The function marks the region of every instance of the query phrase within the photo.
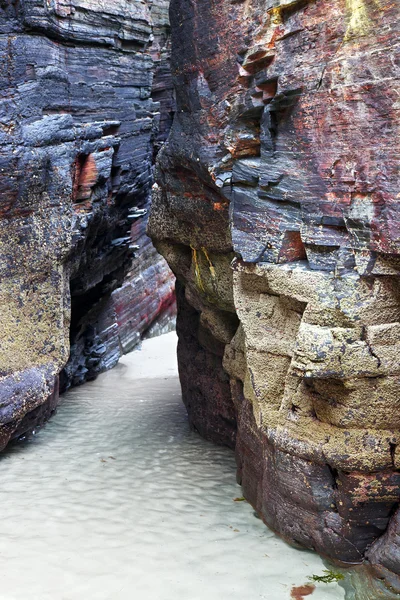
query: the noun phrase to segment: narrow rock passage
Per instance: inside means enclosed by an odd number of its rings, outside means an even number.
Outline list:
[[[66,393],[56,416],[32,440],[11,447],[1,458],[2,483],[0,493],[2,516],[0,528],[0,600],[159,600],[290,600],[292,586],[305,585],[308,575],[321,574],[324,565],[317,555],[291,548],[266,528],[246,502],[233,502],[242,492],[235,482],[235,461],[232,451],[208,443],[189,430],[185,410],[181,402],[175,355],[176,337],[174,333],[144,342],[142,349],[125,357],[114,370],[100,376],[96,381]],[[333,584],[319,586],[311,596],[313,600],[344,599],[344,590]]]

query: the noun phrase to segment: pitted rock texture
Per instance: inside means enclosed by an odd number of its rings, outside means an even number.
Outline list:
[[[400,294],[399,185],[399,5],[391,0],[225,0],[171,1],[172,69],[177,95],[177,111],[169,141],[159,155],[158,187],[150,221],[150,233],[185,290],[178,317],[181,351],[179,355],[184,397],[193,426],[212,439],[233,443],[232,423],[236,420],[238,474],[246,496],[269,526],[288,539],[342,562],[359,563],[366,559],[392,588],[400,568],[396,549],[397,522],[393,516],[399,503],[400,489],[398,445],[400,438],[399,405]],[[230,401],[202,383],[207,376],[220,386],[228,374],[231,383],[230,418],[223,433],[215,432],[216,412],[222,418]],[[223,357],[223,371],[204,373],[204,358],[209,353]]]
[[[174,108],[168,61],[169,27],[167,20],[168,1],[119,0],[106,5],[99,0],[64,1],[24,0],[0,2],[0,295],[2,333],[0,337],[0,447],[52,413],[57,402],[59,374],[71,357],[61,376],[61,389],[94,377],[99,372],[115,364],[122,352],[132,348],[152,322],[173,311],[173,280],[164,260],[156,253],[145,233],[147,211],[150,203],[155,145],[162,141]],[[151,98],[153,83],[162,98],[162,106]],[[162,76],[154,77],[155,61]],[[163,124],[163,134],[159,133],[160,120]],[[158,286],[158,296],[150,293]]]

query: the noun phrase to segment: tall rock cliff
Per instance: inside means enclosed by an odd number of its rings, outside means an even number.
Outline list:
[[[0,4],[0,308],[2,331],[0,337],[0,448],[11,438],[33,428],[55,410],[60,382],[62,388],[85,381],[116,362],[122,352],[131,349],[154,320],[162,320],[173,311],[173,280],[164,260],[157,255],[145,233],[152,183],[154,153],[164,138],[174,108],[168,61],[169,28],[167,0],[117,0],[108,4],[98,0],[2,0]],[[162,104],[151,98],[153,85]]]
[[[178,278],[178,350],[183,394],[192,425],[207,438],[236,447],[238,475],[246,497],[269,526],[289,540],[347,564],[366,561],[387,584],[400,592],[399,504],[400,492],[400,375],[398,357],[400,350],[399,66],[399,4],[389,0],[171,0],[172,68],[177,94],[177,111],[168,145],[160,152],[157,191],[150,221],[150,233]]]

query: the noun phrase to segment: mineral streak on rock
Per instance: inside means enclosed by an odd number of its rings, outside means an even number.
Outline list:
[[[287,539],[345,563],[368,562],[390,586],[400,588],[397,515],[400,487],[398,444],[400,439],[399,402],[400,385],[398,357],[400,347],[399,110],[399,5],[391,0],[172,0],[172,69],[177,95],[177,111],[168,144],[159,154],[158,189],[150,220],[150,233],[179,280],[179,358],[184,398],[193,427],[211,439],[236,445],[238,476],[246,496],[267,524]]]
[[[173,294],[171,274],[144,234],[153,180],[153,153],[161,119],[164,129],[159,144],[164,138],[174,106],[168,71],[168,46],[167,1],[117,0],[106,5],[99,0],[24,0],[20,2],[0,1],[0,298],[2,331],[0,341],[0,447],[47,417],[57,404],[59,374],[71,356],[61,378],[62,388],[91,379],[100,371],[115,364],[122,352],[131,349],[152,322],[172,310]],[[153,81],[162,97],[163,107],[151,98]],[[164,76],[153,78],[154,62],[151,53],[158,54],[157,67]],[[158,297],[149,293],[159,283]]]

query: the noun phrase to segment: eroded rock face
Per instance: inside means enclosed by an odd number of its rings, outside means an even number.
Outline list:
[[[343,562],[358,563],[366,559],[385,575],[399,568],[398,559],[386,560],[397,537],[396,520],[382,538],[399,502],[400,485],[398,448],[399,436],[400,259],[398,183],[399,81],[399,6],[390,0],[289,0],[197,1],[173,0],[171,10],[173,52],[172,67],[177,93],[177,112],[169,142],[160,155],[157,193],[150,222],[151,234],[185,289],[178,318],[180,341],[179,355],[184,397],[193,426],[211,439],[233,445],[236,419],[238,473],[245,495],[269,525],[289,540]],[[224,432],[213,428],[218,414],[220,423],[229,415]],[[229,375],[230,393],[216,393]],[[204,372],[204,364],[212,354],[212,365]]]
[[[152,183],[154,146],[165,138],[169,115],[174,109],[168,62],[169,27],[167,19],[168,1],[118,0],[107,5],[99,0],[50,1],[39,0],[7,1],[0,2],[0,299],[2,332],[0,338],[0,447],[47,417],[57,404],[59,374],[71,357],[61,376],[62,389],[94,377],[99,372],[115,364],[122,352],[132,348],[152,322],[173,311],[173,280],[164,260],[159,257],[144,233]],[[161,96],[163,129],[160,133],[160,105],[151,98],[153,83]],[[162,76],[153,77],[155,62]],[[158,285],[158,297],[150,293]]]

